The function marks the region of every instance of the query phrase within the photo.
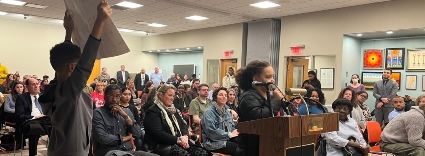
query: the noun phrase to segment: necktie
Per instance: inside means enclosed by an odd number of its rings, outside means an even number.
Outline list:
[[[34,100],[36,107],[37,107],[41,114],[43,114],[43,112],[41,106],[38,101],[37,97],[35,96],[34,95]]]
[[[384,82],[384,86],[386,86],[386,85],[388,81],[389,80],[384,80],[383,84]]]

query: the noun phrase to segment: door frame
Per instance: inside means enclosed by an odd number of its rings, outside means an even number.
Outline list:
[[[241,67],[238,67],[238,59],[236,58],[227,58],[223,59],[219,59],[220,62],[219,63],[220,72],[218,80],[220,81],[216,83],[219,83],[220,86],[222,86],[222,80],[224,76],[224,74],[222,77],[221,73],[222,74],[221,70],[222,68],[222,62],[224,61],[231,60],[235,60],[236,62],[236,69],[234,69],[234,73],[236,73],[233,75],[236,75],[237,68],[238,69]],[[224,73],[227,73],[227,69],[226,72]]]

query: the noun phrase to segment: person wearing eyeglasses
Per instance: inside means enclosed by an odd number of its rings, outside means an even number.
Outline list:
[[[368,93],[365,91],[361,91],[357,93],[357,102],[358,106],[362,109],[362,112],[364,116],[366,121],[372,121],[372,118],[368,105],[365,103],[368,98]]]

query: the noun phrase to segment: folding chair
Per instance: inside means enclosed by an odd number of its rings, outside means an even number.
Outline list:
[[[371,147],[370,148],[370,153],[374,154],[383,155],[390,155],[395,156],[395,154],[390,153],[386,152],[382,152],[379,145],[378,144],[380,140],[380,137],[382,132],[381,127],[379,123],[375,121],[370,121],[366,122],[366,128],[368,132],[368,143]]]

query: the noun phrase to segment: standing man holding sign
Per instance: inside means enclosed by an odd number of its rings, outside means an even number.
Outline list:
[[[104,26],[106,22],[112,14],[112,10],[109,4],[105,1],[101,1],[97,8],[97,17],[90,36],[89,36],[82,53],[79,47],[71,42],[71,38],[74,28],[74,22],[69,12],[67,11],[64,18],[64,26],[66,30],[65,42],[55,45],[50,51],[50,62],[56,73],[57,80],[57,84],[51,84],[51,90],[44,97],[50,99],[50,106],[46,103],[43,108],[49,108],[46,115],[51,116],[52,126],[52,130],[49,141],[48,152],[48,156],[79,156],[88,155],[91,135],[93,108],[92,100],[89,95],[83,92],[83,90],[91,74],[98,51]]]

